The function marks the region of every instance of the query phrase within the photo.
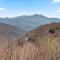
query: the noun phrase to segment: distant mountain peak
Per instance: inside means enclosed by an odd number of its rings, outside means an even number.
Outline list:
[[[49,18],[45,16],[40,14],[35,14],[31,16],[42,17]]]

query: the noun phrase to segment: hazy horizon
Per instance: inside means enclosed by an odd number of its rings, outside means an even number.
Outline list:
[[[46,16],[50,18],[60,18],[60,0],[0,0],[0,17],[14,17],[24,15],[31,15],[38,14]]]
[[[28,15],[26,14],[24,15],[23,15],[11,16],[0,17],[1,18],[13,18],[23,16],[30,16],[37,15],[35,14]],[[60,19],[60,17],[49,17],[41,14],[36,14],[38,15],[44,16],[48,18],[55,18]]]

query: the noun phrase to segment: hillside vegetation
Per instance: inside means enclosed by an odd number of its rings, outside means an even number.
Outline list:
[[[47,24],[39,27],[36,29],[25,34],[23,37],[19,38],[16,40],[10,43],[5,50],[4,50],[2,55],[1,56],[0,60],[60,60],[60,23],[50,23],[52,24]]]

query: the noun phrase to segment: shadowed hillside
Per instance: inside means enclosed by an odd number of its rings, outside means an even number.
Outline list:
[[[0,60],[60,60],[60,23],[50,23],[52,24],[41,25],[43,26],[39,27],[36,29],[25,34],[23,37],[19,38],[16,40],[10,43],[5,50],[4,50],[2,55],[1,56]]]
[[[25,30],[17,28],[17,27],[10,25],[2,23],[0,23],[0,58],[1,56],[1,55],[8,44],[20,36],[23,35],[24,32],[27,32]]]
[[[27,32],[25,30],[17,28],[17,27],[11,25],[0,23],[0,48],[4,48],[8,43],[8,41],[11,41],[20,36],[25,32]]]

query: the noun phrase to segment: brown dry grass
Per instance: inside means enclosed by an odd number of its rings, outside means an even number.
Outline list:
[[[39,37],[36,42],[28,41],[26,41],[20,45],[20,43],[19,45],[17,41],[16,40],[14,44],[11,44],[13,45],[9,47],[9,51],[7,52],[6,50],[4,55],[3,53],[1,60],[60,60],[60,44],[58,39],[53,37],[47,37],[49,38],[45,37],[40,39]]]
[[[26,41],[23,45],[23,46],[18,45],[18,43],[15,47],[13,46],[10,48],[12,49],[9,49],[9,51],[7,54],[5,50],[5,54],[3,54],[1,60],[34,60],[34,58],[36,55],[38,51],[38,49],[34,44],[27,42]],[[15,48],[12,48],[13,47]]]
[[[0,59],[2,55],[4,50],[3,48],[0,48]]]

